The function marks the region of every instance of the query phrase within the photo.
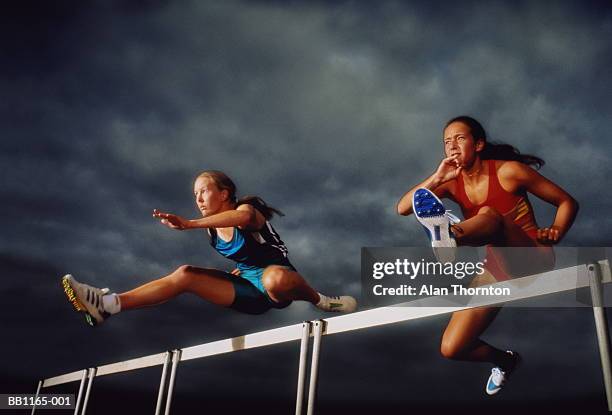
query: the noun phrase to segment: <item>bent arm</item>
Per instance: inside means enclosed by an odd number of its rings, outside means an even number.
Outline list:
[[[447,197],[450,193],[448,182],[457,178],[462,169],[458,161],[458,156],[456,155],[442,159],[440,164],[434,173],[422,182],[415,186],[403,195],[396,207],[398,214],[405,216],[413,213],[412,204],[412,198],[415,191],[420,188],[426,188],[432,191],[440,198]]]
[[[406,216],[413,213],[412,199],[416,190],[420,188],[425,188],[430,190],[435,193],[438,197],[442,198],[446,196],[447,192],[445,187],[435,173],[412,188],[401,197],[397,204],[396,208],[399,215]]]
[[[568,193],[556,184],[543,176],[533,169],[521,163],[513,162],[516,173],[516,177],[520,185],[527,191],[533,194],[539,198],[557,207],[557,210],[551,228],[557,230],[559,234],[557,242],[568,232],[576,217],[579,207],[578,202]]]
[[[247,227],[251,222],[251,215],[245,211],[235,209],[237,210],[230,210],[199,219],[195,219],[187,221],[187,229],[210,228],[237,227]]]
[[[199,219],[196,219],[188,221],[188,228],[192,229],[203,228],[212,228],[235,227],[242,229],[259,229],[265,224],[265,219],[262,214],[257,211],[254,207],[248,204],[242,204],[235,209],[226,211],[213,215]]]

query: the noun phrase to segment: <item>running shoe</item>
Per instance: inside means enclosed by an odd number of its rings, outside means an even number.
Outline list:
[[[418,188],[413,195],[413,210],[417,219],[425,230],[430,240],[435,255],[438,261],[445,263],[455,261],[456,240],[451,230],[451,225],[461,222],[459,218],[452,214],[446,209],[441,201],[434,193],[427,189],[423,188]]]
[[[320,302],[315,306],[324,311],[330,312],[347,313],[354,312],[357,308],[357,303],[355,299],[351,296],[326,296],[319,293],[320,298]]]
[[[488,379],[485,390],[488,395],[494,395],[498,393],[503,387],[507,381],[512,372],[514,372],[520,364],[522,360],[520,356],[517,352],[507,351],[513,358],[513,362],[512,367],[504,371],[499,367],[494,367],[491,372],[491,374]]]
[[[72,275],[68,274],[62,278],[62,284],[64,292],[72,305],[77,312],[84,312],[87,323],[92,327],[100,324],[111,315],[104,310],[102,297],[110,292],[108,288],[100,289],[78,282]]]

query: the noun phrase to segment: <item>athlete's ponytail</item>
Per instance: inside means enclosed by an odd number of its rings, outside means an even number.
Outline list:
[[[268,205],[263,199],[257,196],[250,196],[245,196],[241,198],[236,202],[238,206],[244,204],[250,204],[261,213],[267,219],[265,220],[270,220],[275,214],[281,216],[285,215],[279,210],[273,207]]]
[[[266,220],[270,220],[276,214],[283,217],[285,215],[279,210],[267,204],[264,200],[257,196],[245,196],[237,200],[236,194],[237,188],[233,181],[224,172],[213,170],[208,170],[199,174],[197,178],[203,177],[207,177],[214,181],[217,186],[220,190],[228,190],[230,201],[238,206],[244,204],[250,204],[264,216]]]
[[[475,140],[482,140],[485,144],[484,148],[479,153],[482,160],[492,159],[495,160],[501,160],[518,161],[524,164],[533,166],[538,170],[545,164],[544,160],[536,156],[527,154],[523,154],[516,148],[511,145],[503,143],[496,143],[487,141],[487,137],[486,132],[481,124],[474,118],[467,116],[459,116],[450,120],[446,123],[445,128],[454,122],[460,122],[466,125],[470,128],[472,135]]]

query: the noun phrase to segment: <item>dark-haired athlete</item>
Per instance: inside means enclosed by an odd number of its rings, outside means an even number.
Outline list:
[[[236,200],[236,187],[228,176],[218,171],[205,171],[196,178],[194,185],[195,201],[202,215],[201,219],[187,220],[175,215],[154,210],[153,216],[172,229],[207,229],[212,247],[222,255],[236,262],[236,269],[230,273],[214,269],[183,265],[168,275],[121,294],[110,294],[108,289],[100,289],[78,282],[70,275],[64,276],[62,280],[65,293],[77,311],[84,312],[88,323],[93,326],[100,324],[109,316],[123,310],[133,309],[162,303],[182,293],[189,292],[213,303],[251,314],[261,314],[272,308],[285,308],[294,300],[308,301],[324,311],[349,312],[356,310],[356,300],[351,296],[329,297],[315,291],[296,270],[289,261],[287,248],[269,222],[273,215],[282,213],[264,202],[260,197],[252,196]]]
[[[440,248],[450,248],[457,245],[487,246],[487,271],[475,281],[480,285],[524,275],[526,271],[504,253],[493,247],[528,247],[528,258],[523,258],[522,264],[529,263],[529,270],[545,271],[552,268],[555,259],[552,245],[558,243],[570,229],[578,210],[578,204],[568,193],[529,166],[541,167],[545,162],[537,157],[519,153],[512,145],[488,143],[485,130],[479,122],[467,115],[451,119],[446,125],[443,134],[445,157],[432,175],[409,191],[401,198],[397,206],[398,213],[402,215],[416,214],[418,220],[427,230],[437,255]],[[520,356],[515,352],[499,350],[478,338],[491,323],[499,311],[499,307],[483,307],[453,313],[442,339],[441,354],[450,359],[492,362],[495,366],[486,384],[486,392],[491,395],[497,393],[520,361]],[[543,228],[538,227],[528,196],[528,192],[557,207],[556,215],[551,226]],[[439,198],[449,198],[461,206],[465,220],[459,223],[447,212]]]

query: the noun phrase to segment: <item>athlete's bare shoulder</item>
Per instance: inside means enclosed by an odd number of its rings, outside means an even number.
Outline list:
[[[266,220],[262,213],[257,210],[253,205],[246,203],[236,206],[236,210],[244,211],[248,212],[251,216],[247,226],[238,227],[241,229],[250,230],[258,230],[262,228],[265,224]]]
[[[515,192],[520,189],[533,173],[534,171],[531,167],[518,161],[495,160],[495,164],[497,172],[497,176],[501,186],[508,192]]]
[[[509,179],[513,178],[518,178],[529,174],[533,169],[526,164],[516,161],[496,160],[495,163],[498,176]]]

